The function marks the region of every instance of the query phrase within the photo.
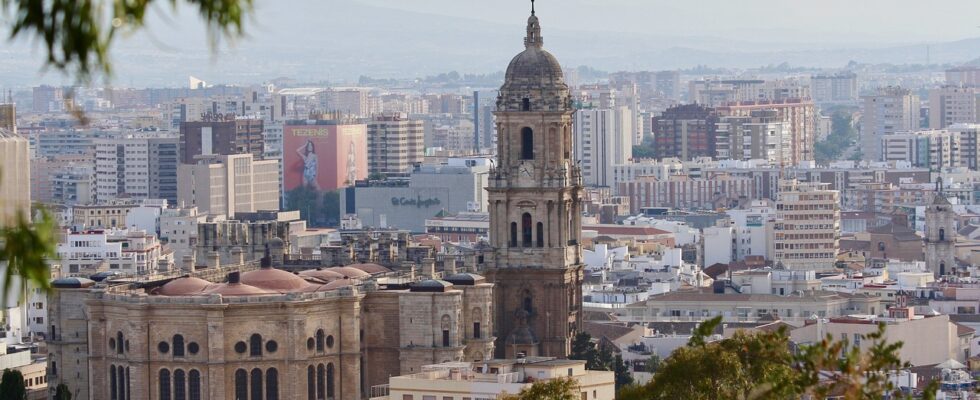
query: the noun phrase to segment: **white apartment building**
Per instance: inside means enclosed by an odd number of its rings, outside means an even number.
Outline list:
[[[104,202],[122,198],[132,198],[136,199],[159,198],[175,200],[176,196],[177,150],[178,140],[176,136],[168,135],[131,134],[116,138],[95,140],[95,151],[96,201]]]
[[[616,107],[608,109],[579,109],[574,115],[574,159],[581,164],[583,183],[589,186],[614,186],[614,165],[627,163],[631,159],[634,135],[630,109],[626,107]]]
[[[944,129],[954,124],[961,123],[980,123],[980,88],[970,87],[945,86],[940,88],[930,89],[928,94],[929,104],[929,129]]]
[[[185,206],[196,206],[201,213],[231,215],[240,212],[273,211],[279,210],[279,160],[254,160],[252,154],[238,154],[203,157],[197,164],[183,164],[179,165],[178,192],[178,204]]]
[[[57,246],[57,251],[62,264],[62,276],[88,276],[94,273],[106,271],[138,276],[152,273],[162,265],[169,269],[172,264],[172,253],[165,251],[155,235],[137,229],[110,229],[108,230],[95,230],[67,233],[65,240]]]
[[[959,135],[960,166],[968,168],[975,171],[980,169],[980,124],[953,124],[946,129]]]
[[[829,189],[830,184],[805,182],[794,180],[782,180],[780,184],[780,190],[776,204],[776,219],[773,225],[771,242],[773,259],[777,265],[781,264],[785,269],[825,271],[834,270],[839,245],[840,231],[840,196],[839,191]]]
[[[768,241],[768,230],[772,228],[772,222],[776,217],[776,211],[775,204],[769,200],[754,200],[744,208],[727,210],[728,220],[722,220],[723,225],[705,228],[703,232],[704,266],[708,266],[718,263],[729,263],[733,261],[742,261],[748,256],[761,256],[771,260],[770,247]]]
[[[751,160],[764,160],[771,165],[782,166],[792,165],[792,133],[790,129],[790,125],[779,118],[775,110],[759,110],[752,112],[751,116],[734,116],[724,117],[716,124],[716,146],[718,159]]]
[[[932,171],[937,172],[943,169],[960,166],[960,134],[944,130],[926,130],[920,131],[894,134],[881,137],[881,157],[883,161],[908,161],[913,167],[928,168]]]
[[[30,180],[30,158],[29,143],[27,139],[4,129],[0,129],[0,227],[14,224],[19,214],[29,214],[31,201]]]
[[[187,263],[184,257],[193,255],[198,235],[198,223],[207,221],[207,215],[199,213],[196,207],[164,209],[159,219],[160,231],[160,240],[165,242],[173,252],[174,261],[178,267],[183,268],[193,267],[194,262]]]
[[[899,132],[903,132],[916,130],[919,126],[919,98],[909,90],[895,87],[880,88],[876,94],[862,97],[863,103],[860,137],[864,159],[870,161],[879,161],[882,155],[881,146],[881,137]]]

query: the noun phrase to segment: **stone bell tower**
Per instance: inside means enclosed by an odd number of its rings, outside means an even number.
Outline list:
[[[530,356],[568,357],[571,341],[581,326],[583,269],[581,262],[581,177],[579,169],[572,160],[572,116],[574,112],[568,87],[557,59],[542,48],[541,28],[533,9],[527,23],[527,35],[524,40],[525,50],[513,58],[506,71],[505,82],[500,90],[495,114],[498,137],[498,160],[491,172],[488,189],[490,213],[490,242],[494,249],[486,274],[495,285],[495,314],[498,340],[496,357],[513,357],[520,353]]]
[[[925,209],[925,259],[927,268],[932,272],[936,278],[955,274],[957,265],[955,258],[955,244],[957,232],[955,226],[956,215],[951,204],[944,195],[940,186],[932,203]]]

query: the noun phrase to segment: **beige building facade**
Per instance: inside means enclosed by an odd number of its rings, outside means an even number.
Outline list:
[[[369,174],[409,174],[415,165],[423,162],[425,153],[423,124],[421,120],[410,119],[404,114],[396,114],[375,117],[367,125],[367,132],[368,162]]]
[[[0,129],[0,227],[9,226],[16,223],[19,213],[26,218],[30,218],[31,193],[30,188],[30,153],[28,140],[6,129]]]
[[[785,180],[780,182],[780,190],[776,204],[776,219],[772,227],[772,236],[769,242],[773,247],[770,252],[775,262],[787,269],[796,270],[834,271],[840,237],[840,196],[839,191],[829,189],[831,184],[803,182],[795,180]]]
[[[214,156],[200,159],[197,164],[181,164],[178,168],[178,186],[177,190],[178,204],[197,207],[200,213],[232,215],[239,212],[273,211],[279,209],[279,160],[255,160],[251,154],[232,155]]]

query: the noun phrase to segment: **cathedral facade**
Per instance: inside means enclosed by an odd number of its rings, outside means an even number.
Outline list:
[[[532,9],[524,42],[525,50],[513,58],[506,71],[505,82],[500,90],[495,114],[498,139],[498,162],[491,172],[488,188],[490,215],[490,239],[493,251],[487,270],[487,279],[495,284],[495,325],[497,329],[496,357],[512,358],[520,355],[535,356],[568,357],[572,339],[581,326],[583,269],[581,258],[581,172],[572,159],[572,101],[559,61],[544,49],[539,22]]]

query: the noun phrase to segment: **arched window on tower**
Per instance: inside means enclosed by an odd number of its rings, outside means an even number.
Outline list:
[[[200,372],[197,370],[191,370],[188,374],[188,386],[189,400],[201,400],[200,376]]]
[[[328,363],[326,369],[326,393],[328,400],[335,397],[334,367],[333,363]]]
[[[246,370],[242,369],[238,369],[235,373],[235,398],[244,400],[248,398],[247,383],[247,374]]]
[[[251,372],[251,380],[250,384],[251,388],[251,400],[263,400],[263,387],[262,370],[258,368],[254,368]]]
[[[117,393],[117,382],[116,371],[115,366],[110,366],[110,400],[118,400]]]
[[[532,219],[530,213],[524,213],[522,216],[522,239],[523,247],[532,247]]]
[[[174,392],[174,400],[186,400],[186,380],[185,372],[181,369],[176,369],[173,374]]]
[[[544,236],[543,223],[539,221],[536,225],[536,243],[537,247],[544,247]]]
[[[523,98],[522,100],[521,111],[530,111],[530,99],[528,98]]]
[[[944,241],[945,239],[945,230],[944,228],[940,228],[939,231],[939,241]]]
[[[316,338],[316,351],[321,352],[323,352],[325,348],[324,342],[325,338],[325,334],[323,330],[324,329],[318,329],[315,334]]]
[[[158,383],[159,387],[159,400],[171,400],[171,387],[170,374],[169,370],[165,369],[161,369],[159,372],[159,379]]]
[[[257,334],[253,334],[250,338],[250,356],[262,356],[262,340],[261,335]]]
[[[532,313],[532,300],[529,293],[525,290],[525,296],[523,302],[523,307],[525,312],[529,315]]]
[[[269,368],[266,372],[266,400],[279,400],[278,391],[278,372],[276,368]]]
[[[317,399],[325,399],[325,368],[324,364],[319,364],[317,367]]]
[[[315,370],[314,366],[310,365],[307,369],[307,380],[308,400],[317,400],[316,393],[316,381]]]
[[[534,160],[534,151],[533,147],[534,143],[534,137],[533,130],[529,127],[525,127],[521,129],[521,160]]]
[[[517,245],[517,223],[515,222],[511,222],[510,227],[510,247],[516,247]]]
[[[182,335],[178,334],[173,336],[172,341],[173,347],[172,352],[173,356],[178,357],[183,357],[185,353],[184,339]]]
[[[939,270],[939,275],[941,276],[945,276],[946,274],[946,267],[944,262],[942,263],[940,263]]]
[[[124,339],[123,332],[119,331],[116,336],[116,342],[117,344],[116,349],[118,354],[123,354],[124,350]]]

